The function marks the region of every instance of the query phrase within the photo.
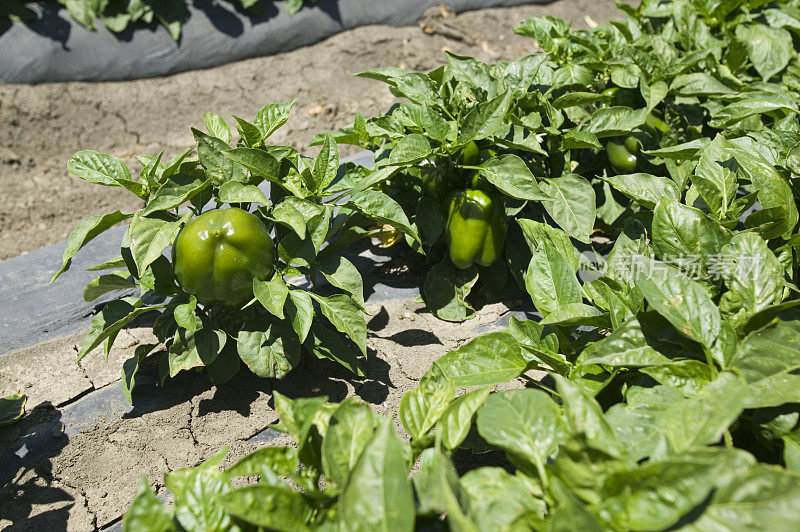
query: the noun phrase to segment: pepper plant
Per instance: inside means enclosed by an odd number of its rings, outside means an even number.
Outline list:
[[[515,31],[534,37],[544,51],[510,63],[489,64],[447,53],[447,65],[425,74],[384,67],[359,74],[388,84],[392,93],[407,100],[393,107],[387,114],[368,119],[358,116],[353,126],[338,132],[337,141],[375,150],[376,168],[356,185],[382,190],[399,202],[423,243],[413,247],[428,254],[430,269],[422,294],[431,311],[442,319],[460,321],[474,316],[469,293],[476,291],[489,298],[502,296],[506,278],[526,291],[525,273],[535,251],[524,244],[538,224],[561,229],[580,253],[606,253],[597,242],[614,241],[642,208],[638,200],[647,188],[651,199],[662,197],[661,188],[676,186],[678,195],[688,192],[691,204],[704,212],[715,211],[729,228],[756,201],[791,225],[793,212],[780,213],[777,196],[786,192],[778,181],[735,182],[714,174],[704,163],[693,181],[689,175],[698,166],[689,159],[719,136],[779,167],[794,166],[792,137],[797,110],[799,64],[793,38],[800,24],[799,2],[757,2],[645,1],[637,8],[623,6],[628,18],[576,32],[566,22],[550,17],[527,20]],[[504,211],[508,230],[499,260],[476,264],[448,257],[474,256],[484,242],[458,237],[450,215],[451,197],[477,189],[485,191]],[[478,224],[484,215],[474,208],[472,215],[456,217]],[[795,169],[783,168],[783,181]],[[494,224],[493,231],[502,232],[502,224]]]
[[[156,21],[163,25],[176,42],[180,37],[182,25],[187,16],[186,0],[50,0],[50,3],[57,3],[63,6],[74,20],[89,30],[95,30],[98,19],[112,32],[121,33],[130,26],[138,23],[149,24]],[[33,0],[3,0],[0,10],[0,19],[7,18],[13,20],[34,21],[37,17],[37,13],[25,5],[33,2]],[[263,12],[265,0],[238,0],[237,6],[256,14]],[[303,7],[304,2],[315,3],[317,0],[285,0],[286,11],[293,15]]]
[[[364,226],[375,217],[386,223],[396,223],[377,193],[351,194],[347,205],[336,205],[340,153],[329,135],[315,160],[302,156],[290,146],[267,146],[264,141],[287,120],[294,101],[266,105],[251,122],[237,118],[238,141],[231,147],[232,134],[226,121],[212,113],[203,116],[208,132],[192,129],[197,145],[167,162],[160,155],[137,157],[143,166],[138,179],[133,178],[127,165],[115,156],[89,151],[78,152],[69,160],[68,169],[74,176],[100,185],[125,188],[143,200],[143,208],[133,213],[116,212],[88,217],[71,233],[63,257],[63,267],[53,275],[53,281],[70,267],[72,257],[93,238],[119,223],[130,221],[121,243],[121,255],[90,269],[109,270],[85,286],[84,299],[90,302],[109,292],[126,289],[129,294],[105,304],[93,319],[92,327],[78,354],[78,360],[102,344],[106,357],[119,332],[139,316],[154,311],[161,311],[152,328],[160,344],[142,345],[122,367],[122,384],[130,401],[138,369],[148,355],[158,356],[161,382],[184,370],[203,366],[213,383],[221,385],[236,374],[242,362],[260,377],[281,378],[299,363],[301,352],[337,361],[355,374],[363,375],[361,357],[366,355],[366,332],[362,278],[354,264],[337,252],[342,227],[351,226],[354,218]],[[311,289],[323,279],[327,282],[323,293]]]

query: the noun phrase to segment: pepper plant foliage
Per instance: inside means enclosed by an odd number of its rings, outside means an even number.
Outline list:
[[[637,8],[625,7],[628,18],[579,32],[555,18],[526,20],[516,31],[533,36],[545,52],[508,64],[488,65],[449,54],[448,65],[428,75],[384,69],[368,72],[411,101],[339,133],[336,139],[378,150],[376,170],[352,172],[346,176],[354,190],[379,189],[399,200],[428,255],[434,255],[444,224],[423,192],[426,177],[435,176],[463,189],[476,170],[503,195],[510,226],[505,253],[507,271],[529,294],[542,320],[511,320],[508,328],[484,334],[438,359],[400,404],[398,418],[410,439],[408,444],[392,430],[390,420],[351,399],[335,406],[320,398],[290,400],[275,394],[280,429],[294,436],[298,447],[265,447],[220,472],[221,454],[201,466],[166,474],[165,483],[176,503],[165,507],[146,484],[124,519],[128,530],[152,529],[245,530],[257,527],[278,530],[792,530],[800,520],[800,316],[798,293],[798,90],[799,2],[646,0]],[[449,300],[426,289],[426,302],[440,317],[464,319],[471,311],[463,301],[478,277],[478,269],[454,271],[445,258],[430,274],[451,283]],[[612,168],[604,144],[631,138],[638,172],[622,174]],[[465,166],[462,153],[470,141],[477,141],[483,161]],[[480,466],[482,453],[502,451],[505,467]],[[474,468],[457,467],[452,455],[472,452]],[[258,475],[258,481],[234,489],[230,479]],[[592,270],[579,258],[593,252]]]
[[[422,294],[431,311],[443,319],[458,321],[474,316],[469,293],[477,291],[487,297],[498,297],[507,277],[532,296],[539,310],[548,314],[557,308],[552,290],[538,290],[543,269],[558,268],[539,245],[547,234],[568,248],[568,261],[573,268],[572,245],[582,252],[597,251],[598,236],[614,241],[636,219],[649,229],[649,213],[659,199],[686,199],[685,206],[700,211],[723,229],[732,229],[756,201],[764,209],[745,220],[746,227],[769,241],[772,250],[787,242],[798,219],[791,184],[797,168],[797,92],[800,88],[800,65],[794,44],[800,27],[799,2],[646,1],[638,8],[623,6],[629,17],[585,31],[572,31],[564,21],[549,17],[525,21],[516,31],[533,37],[546,53],[530,55],[512,63],[487,64],[448,53],[446,65],[427,74],[382,67],[358,75],[386,82],[393,94],[409,100],[370,120],[358,116],[353,126],[338,132],[337,141],[376,150],[376,169],[356,186],[380,189],[398,200],[421,238],[422,247],[433,262]],[[476,172],[501,197],[510,224],[503,258],[490,267],[455,268],[441,252],[447,230],[446,193],[471,188]],[[623,141],[637,152],[632,172],[618,172],[610,160]],[[472,141],[480,148],[477,162],[465,162]],[[581,303],[580,291],[574,290],[557,297]],[[666,243],[658,242],[656,248],[666,252]],[[712,248],[690,250],[711,253]],[[670,251],[689,251],[679,246]]]
[[[0,427],[9,425],[14,423],[23,417],[25,413],[25,405],[28,397],[20,393],[15,394],[0,398]]]
[[[62,5],[73,19],[89,30],[94,30],[98,19],[110,30],[116,33],[121,33],[131,25],[139,23],[150,24],[155,20],[164,26],[175,41],[180,38],[182,24],[187,17],[186,0],[50,0],[50,2]],[[31,0],[4,0],[0,6],[0,19],[7,18],[13,20],[32,21],[37,19],[37,12],[25,5],[34,2]],[[256,13],[263,12],[266,0],[237,0],[230,2],[238,7]],[[305,2],[313,3],[317,0],[285,0],[286,9],[292,15],[302,8]]]
[[[339,155],[336,144],[330,136],[315,159],[306,158],[289,146],[266,146],[264,141],[287,120],[294,101],[266,105],[251,123],[237,117],[238,141],[232,148],[230,128],[220,116],[206,113],[203,118],[209,133],[192,129],[197,145],[166,163],[161,155],[138,157],[143,166],[138,179],[134,179],[125,163],[114,156],[90,151],[79,152],[69,160],[68,169],[75,176],[103,186],[123,187],[142,199],[145,207],[134,213],[115,212],[86,218],[70,235],[63,257],[63,267],[53,275],[53,281],[70,266],[72,257],[95,237],[122,221],[131,221],[122,239],[120,256],[90,269],[110,270],[85,286],[84,299],[91,302],[104,294],[122,289],[138,293],[107,302],[93,319],[92,327],[78,354],[78,360],[101,344],[107,354],[120,330],[144,313],[162,311],[152,328],[161,344],[140,346],[122,368],[122,384],[130,401],[136,374],[145,357],[152,353],[160,357],[159,370],[162,381],[184,370],[204,366],[215,385],[225,382],[238,372],[241,361],[258,376],[280,378],[297,365],[303,350],[317,357],[333,359],[358,375],[364,374],[360,357],[366,355],[366,332],[362,278],[353,263],[335,252],[341,229],[354,219],[369,220],[365,217],[386,208],[370,207],[375,198],[352,195],[347,206],[335,207],[335,198],[330,195],[337,186]],[[165,253],[187,222],[225,204],[251,211],[272,232],[276,257],[269,278],[253,280],[250,301],[240,305],[206,304],[177,284],[173,264]],[[328,284],[325,296],[307,288],[324,278]],[[257,185],[270,182],[269,198]],[[318,319],[321,312],[329,326]]]

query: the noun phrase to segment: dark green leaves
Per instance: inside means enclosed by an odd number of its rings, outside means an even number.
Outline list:
[[[118,223],[129,218],[133,215],[122,213],[118,211],[104,215],[92,216],[80,222],[70,235],[65,249],[63,253],[62,266],[52,277],[50,283],[54,282],[58,277],[70,267],[71,260],[80,249],[97,236]]]
[[[474,311],[466,299],[478,279],[478,272],[474,266],[463,270],[455,267],[447,257],[441,262],[435,265],[428,273],[423,289],[422,294],[428,308],[434,315],[440,319],[457,322],[466,320],[474,317]]]
[[[689,338],[698,342],[710,350],[721,330],[721,319],[719,311],[704,287],[688,278],[675,269],[662,263],[654,261],[650,263],[653,271],[640,271],[635,285],[642,293],[652,308],[669,321],[676,329]]]
[[[513,198],[526,200],[547,201],[551,198],[542,192],[538,185],[536,180],[523,160],[512,154],[491,158],[481,165],[481,172],[489,182],[496,186],[500,191]]]
[[[346,526],[346,530],[357,531],[391,530],[400,532],[413,530],[415,517],[413,493],[407,479],[409,467],[407,446],[395,433],[391,424],[387,418],[381,418],[375,431],[361,453],[339,498],[339,511]]]
[[[535,468],[542,475],[547,458],[555,454],[559,445],[567,436],[565,424],[557,406],[547,394],[538,390],[516,390],[492,394],[478,412],[477,427],[482,437],[492,444],[525,461]]]
[[[440,372],[456,386],[461,387],[484,386],[498,384],[517,377],[525,371],[528,363],[521,353],[520,348],[513,336],[506,332],[493,332],[478,337],[459,348],[447,354],[436,361],[431,371]]]
[[[409,221],[401,206],[394,200],[382,192],[371,190],[365,190],[350,197],[348,207],[361,211],[365,215],[374,219],[379,222],[387,224],[408,235],[419,242],[419,237]]]

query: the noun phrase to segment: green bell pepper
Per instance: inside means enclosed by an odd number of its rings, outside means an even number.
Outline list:
[[[234,306],[243,304],[253,297],[253,279],[265,280],[274,271],[275,253],[274,246],[268,230],[264,223],[255,215],[238,208],[229,208],[209,211],[199,216],[182,228],[173,245],[172,254],[175,277],[184,292],[196,296],[197,300],[208,304]]]
[[[638,140],[634,136],[629,136],[622,141],[619,139],[613,139],[606,143],[606,154],[611,165],[616,171],[623,174],[627,174],[635,172],[637,168],[640,148]]]
[[[482,190],[469,189],[453,194],[449,203],[446,231],[451,262],[459,269],[466,269],[476,263],[483,266],[491,266],[501,253],[506,231],[502,203],[491,198]]]

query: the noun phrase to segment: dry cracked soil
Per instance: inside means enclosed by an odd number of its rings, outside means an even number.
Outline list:
[[[117,523],[135,495],[142,475],[163,494],[162,472],[198,464],[223,446],[230,446],[226,465],[261,445],[289,443],[284,437],[264,429],[277,419],[271,403],[273,389],[292,397],[322,395],[338,401],[354,394],[384,414],[395,414],[402,394],[413,387],[435,359],[507,318],[510,305],[500,303],[481,308],[476,318],[460,325],[438,321],[419,303],[410,299],[370,305],[367,376],[357,379],[331,364],[306,360],[283,381],[262,380],[244,372],[224,386],[213,388],[201,375],[188,374],[169,382],[156,398],[129,408],[119,389],[120,366],[139,344],[153,341],[146,326],[125,330],[106,361],[100,352],[91,353],[76,365],[75,354],[85,332],[0,355],[0,395],[23,391],[29,396],[28,415],[18,424],[0,429],[0,455],[14,459],[0,465],[13,478],[0,481],[0,530],[97,530]],[[202,126],[202,112],[251,117],[266,103],[298,98],[293,115],[273,139],[313,154],[307,146],[315,133],[351,124],[357,110],[367,117],[386,110],[395,99],[380,83],[350,75],[355,72],[382,66],[399,66],[411,70],[431,70],[444,62],[444,49],[486,61],[513,60],[536,50],[534,41],[514,35],[511,29],[527,17],[552,15],[574,21],[576,28],[617,15],[612,0],[559,0],[548,5],[490,9],[455,16],[437,8],[428,12],[419,26],[396,28],[372,25],[345,32],[317,44],[282,54],[157,79],[104,83],[53,83],[34,86],[0,84],[0,261],[64,240],[80,218],[117,209],[137,209],[138,202],[117,189],[106,189],[71,178],[64,169],[69,155],[84,148],[115,154],[137,168],[133,155],[177,154],[193,143],[189,126]],[[506,386],[523,386],[525,382],[515,381]]]

